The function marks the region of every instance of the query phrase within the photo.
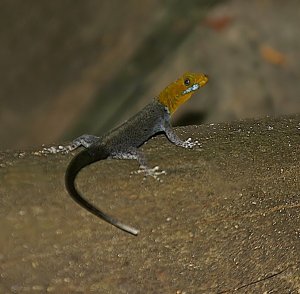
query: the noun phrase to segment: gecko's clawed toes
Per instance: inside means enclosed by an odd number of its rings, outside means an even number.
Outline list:
[[[60,146],[55,146],[47,147],[43,148],[41,152],[44,154],[55,154],[59,153],[66,154],[72,151],[77,148],[77,146],[67,145],[68,146],[64,146],[58,145]]]
[[[159,181],[161,181],[159,177],[161,175],[166,175],[166,171],[162,170],[160,170],[159,166],[155,166],[154,168],[149,168],[145,166],[140,166],[139,170],[138,170],[132,173],[137,174],[139,174],[143,173],[144,175],[144,179],[148,176],[150,176]]]
[[[196,146],[201,146],[201,144],[198,140],[192,141],[191,137],[190,139],[189,137],[187,140],[182,143],[182,147],[189,149],[191,149]]]

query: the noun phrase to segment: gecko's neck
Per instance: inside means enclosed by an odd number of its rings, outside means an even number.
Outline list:
[[[176,111],[179,106],[185,102],[190,98],[192,94],[188,94],[184,95],[180,94],[182,93],[181,88],[179,92],[178,89],[171,84],[171,85],[166,88],[159,94],[158,98],[157,98],[160,103],[165,106],[171,115]]]

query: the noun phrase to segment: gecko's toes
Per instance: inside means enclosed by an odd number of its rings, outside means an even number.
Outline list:
[[[150,168],[143,166],[141,166],[139,170],[134,172],[135,174],[139,174],[143,173],[144,175],[144,179],[148,176],[150,176],[159,181],[162,182],[162,180],[158,177],[161,175],[165,175],[166,173],[166,171],[162,170],[160,170],[159,166],[155,166],[154,168]]]
[[[51,154],[55,154],[59,153],[63,154],[67,154],[72,151],[76,149],[79,146],[72,144],[70,145],[62,146],[60,145],[58,146],[44,147],[40,152],[45,155]]]
[[[187,140],[183,142],[182,147],[189,149],[191,149],[196,146],[201,146],[201,144],[198,140],[192,141],[191,137],[190,139],[189,137]]]

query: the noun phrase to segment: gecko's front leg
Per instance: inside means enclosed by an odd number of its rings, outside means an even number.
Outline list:
[[[190,149],[196,146],[200,146],[201,144],[196,140],[197,141],[192,141],[191,137],[184,141],[180,139],[174,131],[171,126],[166,126],[164,132],[165,130],[165,133],[170,142],[171,142],[177,146]]]

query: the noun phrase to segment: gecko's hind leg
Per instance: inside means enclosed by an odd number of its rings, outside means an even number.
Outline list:
[[[91,145],[99,140],[99,137],[92,135],[85,134],[75,139],[71,142],[71,144],[63,146],[55,146],[44,148],[43,149],[43,153],[47,154],[50,153],[67,153],[76,149],[82,146],[82,147],[87,148],[91,146]]]
[[[153,167],[155,168],[150,168],[148,167],[146,159],[144,155],[141,151],[136,148],[131,148],[125,152],[121,152],[112,154],[111,158],[122,159],[134,159],[138,161],[139,165],[139,170],[131,173],[135,174],[139,174],[142,173],[146,176],[151,176],[155,179],[160,181],[159,176],[163,174],[166,174],[166,172],[162,170],[160,170],[158,166]]]
[[[77,148],[82,146],[86,148],[90,147],[93,144],[99,140],[99,137],[92,135],[85,134],[73,140],[71,144],[66,146],[67,149],[68,147],[70,151],[71,151]]]

